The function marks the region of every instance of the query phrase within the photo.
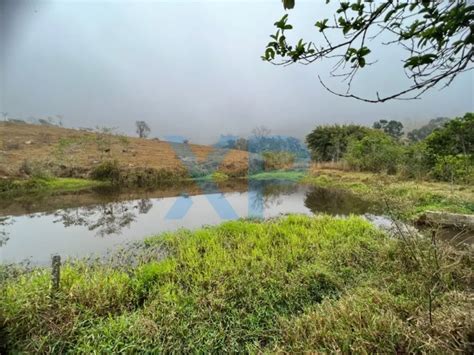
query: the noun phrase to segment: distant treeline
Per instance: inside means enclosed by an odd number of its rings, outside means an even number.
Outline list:
[[[45,118],[39,118],[31,117],[25,120],[25,119],[16,118],[8,117],[4,114],[4,121],[9,122],[20,124],[34,124],[46,126],[57,126],[62,127],[63,125],[63,115],[49,116]]]
[[[220,148],[235,149],[248,151],[252,153],[277,152],[285,152],[294,154],[298,158],[308,158],[310,155],[308,150],[300,140],[294,137],[280,136],[253,136],[247,139],[245,138],[240,138],[232,136],[222,136],[220,141],[213,146]],[[228,137],[227,140],[224,138]]]

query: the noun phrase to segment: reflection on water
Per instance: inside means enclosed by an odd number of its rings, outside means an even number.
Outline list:
[[[313,213],[322,212],[334,215],[365,214],[370,212],[374,213],[381,209],[379,209],[370,202],[356,196],[343,190],[337,189],[330,189],[315,187],[306,193],[305,206],[313,212]]]
[[[289,213],[327,213],[335,215],[362,214],[377,212],[371,204],[345,191],[310,187],[287,181],[252,181],[238,180],[221,183],[216,191],[205,190],[207,194],[203,194],[201,188],[191,183],[152,190],[125,190],[103,189],[46,198],[38,198],[6,201],[0,203],[0,224],[0,258],[2,262],[16,262],[28,259],[34,263],[48,263],[52,254],[75,257],[102,255],[111,249],[128,242],[136,241],[148,236],[182,228],[198,228],[204,225],[212,225],[220,223],[227,218],[218,209],[219,203],[211,203],[224,199],[232,211],[231,218],[262,217],[267,218]],[[169,211],[176,207],[179,200],[186,202],[186,208],[181,211],[179,218],[171,217]]]
[[[136,215],[134,209],[139,207],[133,202],[131,203],[112,203],[104,205],[86,207],[73,209],[61,210],[53,214],[58,218],[53,222],[56,223],[61,222],[65,227],[76,226],[85,226],[90,231],[96,231],[95,235],[101,237],[112,234],[119,234],[124,227],[128,227],[132,222],[136,220]]]
[[[7,242],[9,238],[9,234],[6,228],[6,226],[10,225],[13,223],[13,219],[9,217],[0,217],[0,247],[1,247]]]

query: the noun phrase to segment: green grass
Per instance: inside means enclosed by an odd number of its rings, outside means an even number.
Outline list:
[[[191,178],[183,179],[185,181],[206,181],[223,182],[229,180],[230,178],[227,174],[217,171],[211,174],[199,177],[195,177]]]
[[[100,262],[77,261],[63,265],[59,291],[52,298],[50,287],[50,270],[39,268],[23,272],[20,267],[0,268],[0,339],[10,352],[52,352],[95,353],[174,352],[178,353],[306,351],[325,352],[422,352],[445,353],[457,350],[468,351],[468,337],[473,335],[470,329],[469,279],[472,275],[472,260],[459,251],[440,250],[436,262],[440,267],[433,272],[433,246],[421,239],[410,244],[388,237],[359,217],[348,218],[289,216],[268,222],[236,221],[194,231],[183,230],[150,238],[131,251],[126,251],[108,261]],[[434,323],[428,322],[427,297],[430,291],[438,296],[432,313]],[[437,289],[432,289],[433,274],[438,278]]]
[[[35,192],[64,192],[78,190],[100,186],[103,186],[109,184],[106,182],[86,179],[72,178],[29,178],[31,179],[19,180],[7,180],[0,183],[0,194],[21,194]]]
[[[212,180],[216,182],[228,181],[229,177],[227,174],[221,172],[215,171],[211,176]]]
[[[285,171],[281,170],[283,171],[278,171],[264,172],[252,175],[249,176],[249,179],[260,180],[268,180],[277,179],[295,181],[299,181],[303,179],[306,175],[306,173],[301,171]]]

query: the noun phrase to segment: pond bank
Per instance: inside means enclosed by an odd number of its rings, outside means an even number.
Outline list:
[[[88,179],[74,178],[32,178],[28,179],[10,179],[0,180],[0,196],[20,196],[25,194],[47,192],[56,193],[78,191],[91,188],[110,185],[110,183],[105,181],[100,181]]]
[[[212,182],[220,184],[229,180],[235,181],[240,180],[257,180],[278,179],[292,181],[299,181],[306,175],[302,172],[284,171],[277,171],[275,172],[266,172],[248,176],[230,176],[221,172],[215,172],[211,174],[203,176],[191,178],[185,176],[179,175],[172,177],[169,176],[158,179],[149,184],[142,181],[145,184],[128,183],[124,185],[119,182],[114,182],[107,179],[103,180],[98,180],[82,178],[59,178],[55,177],[45,178],[9,179],[0,180],[0,196],[9,196],[20,197],[23,195],[33,193],[57,193],[78,191],[95,187],[136,188],[158,188],[162,185],[166,187],[173,185],[180,184],[207,182]]]
[[[351,218],[291,216],[265,222],[235,221],[191,232],[184,230],[153,237],[105,261],[67,263],[62,268],[59,290],[51,297],[49,268],[37,268],[25,273],[17,268],[1,267],[0,320],[0,338],[10,352],[170,352],[334,352],[426,352],[441,353],[461,351],[469,352],[469,311],[473,305],[468,280],[472,272],[472,259],[440,243],[438,253],[432,254],[433,245],[425,239],[405,241],[390,238],[360,217]],[[436,302],[428,307],[430,295],[436,296]],[[433,288],[432,277],[440,277]],[[435,260],[422,255],[438,255]]]
[[[447,183],[426,181],[420,181],[401,179],[398,176],[328,169],[314,170],[301,180],[302,183],[312,184],[317,186],[344,189],[375,203],[381,203],[389,214],[404,220],[412,220],[418,215],[427,211],[441,211],[468,214],[474,214],[474,187],[467,185],[455,185]]]

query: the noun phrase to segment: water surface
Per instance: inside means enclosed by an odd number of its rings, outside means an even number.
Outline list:
[[[215,225],[229,219],[256,217],[268,218],[290,213],[310,214],[315,213],[327,213],[335,215],[362,214],[374,211],[371,205],[350,193],[340,190],[317,188],[279,180],[253,181],[237,180],[219,184],[219,186],[188,183],[151,190],[131,190],[97,189],[56,196],[49,195],[25,197],[0,202],[0,256],[3,263],[18,262],[27,259],[36,264],[48,264],[52,254],[58,254],[64,257],[80,257],[94,255],[100,256],[124,243],[140,240],[148,236],[184,228],[194,229],[207,225]]]

